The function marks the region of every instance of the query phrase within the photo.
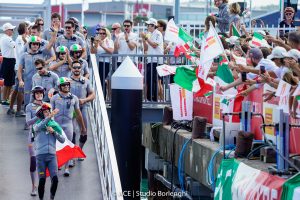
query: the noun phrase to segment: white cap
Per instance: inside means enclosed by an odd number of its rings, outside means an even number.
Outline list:
[[[13,29],[17,26],[14,26],[10,23],[5,23],[4,25],[3,23],[2,30],[5,31],[11,29]]]
[[[236,44],[236,41],[240,38],[236,36],[231,36],[231,37],[226,39],[225,41],[231,44]]]
[[[149,20],[144,23],[148,24],[152,24],[156,26],[157,26],[157,20],[153,18],[149,18]]]
[[[300,52],[299,51],[295,49],[292,49],[283,55],[286,57],[287,57],[295,59],[297,62],[300,57]]]
[[[275,58],[284,58],[286,53],[287,53],[286,49],[282,47],[278,46],[276,46],[272,51],[272,53],[266,58],[270,60],[271,60]]]
[[[29,25],[27,26],[30,27],[34,25],[36,23],[32,22],[31,22],[27,20],[24,22]]]

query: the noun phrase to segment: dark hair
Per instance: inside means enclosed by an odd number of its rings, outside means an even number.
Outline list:
[[[77,63],[81,65],[81,62],[79,61],[73,61],[72,64],[72,66]]]
[[[60,14],[56,13],[52,13],[51,18],[51,20],[55,18],[59,18],[57,19],[61,20],[61,18]]]
[[[40,26],[35,24],[36,25],[34,25],[30,28],[32,29],[30,30],[35,29],[39,32],[40,32]]]
[[[71,20],[68,20],[64,23],[67,24],[72,24],[70,25],[74,28],[75,27],[75,23]]]
[[[160,24],[161,27],[163,27],[163,31],[166,31],[167,24],[166,23],[164,20],[158,20],[157,23]]]
[[[39,22],[42,21],[44,22],[44,19],[40,17],[39,17],[35,20],[35,24],[38,25],[39,25]]]
[[[265,47],[262,47],[260,48],[263,54],[263,56],[266,60],[267,56],[269,56],[271,54],[271,50],[269,48]]]
[[[123,21],[123,26],[125,22],[126,23],[130,23],[131,27],[133,24],[133,22],[131,20],[127,19]]]
[[[45,61],[42,59],[37,59],[37,61],[36,59],[34,63],[36,67],[38,65],[41,64],[44,68],[45,64]]]
[[[25,22],[21,23],[20,23],[17,30],[19,35],[23,35],[26,31],[26,28],[27,26]]]
[[[229,49],[229,46],[224,37],[220,37],[220,39],[224,48],[225,49]]]
[[[245,43],[241,45],[241,48],[246,55],[248,51],[250,46],[247,44]]]
[[[208,32],[210,27],[210,23],[208,22],[212,22],[212,23],[215,28],[216,21],[214,17],[212,16],[207,16],[205,20],[205,32]]]
[[[290,41],[297,44],[300,44],[300,33],[297,31],[293,31],[295,32],[289,32],[288,39]]]

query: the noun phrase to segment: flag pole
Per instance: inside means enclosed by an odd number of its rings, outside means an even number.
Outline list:
[[[83,27],[84,25],[84,8],[83,7],[85,2],[83,1],[85,0],[82,0],[81,13],[81,23]]]

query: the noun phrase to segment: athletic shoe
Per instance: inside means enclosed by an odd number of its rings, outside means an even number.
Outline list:
[[[84,158],[78,158],[78,161],[84,161]]]
[[[28,126],[26,122],[24,125],[24,130],[29,130],[29,124]]]
[[[31,196],[37,196],[37,188],[35,186],[31,193]]]
[[[67,177],[71,176],[70,175],[70,173],[69,169],[66,168],[64,172],[64,176]]]
[[[17,111],[15,115],[15,117],[25,117],[26,115],[24,111]]]
[[[75,159],[74,161],[73,159],[69,161],[69,167],[71,167],[71,168],[75,166]]]
[[[54,196],[52,195],[50,195],[50,200],[54,200]]]
[[[7,112],[7,115],[12,115],[16,113],[14,109],[9,108]]]
[[[1,104],[4,105],[10,105],[9,101],[2,101]]]

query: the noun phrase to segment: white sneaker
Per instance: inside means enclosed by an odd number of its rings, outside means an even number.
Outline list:
[[[68,168],[66,168],[64,172],[64,176],[67,177],[71,176],[70,175],[70,172]]]
[[[31,196],[37,196],[37,187],[34,187],[34,188],[31,193]]]
[[[71,168],[75,166],[75,160],[70,160],[69,163],[69,167],[71,167]]]

